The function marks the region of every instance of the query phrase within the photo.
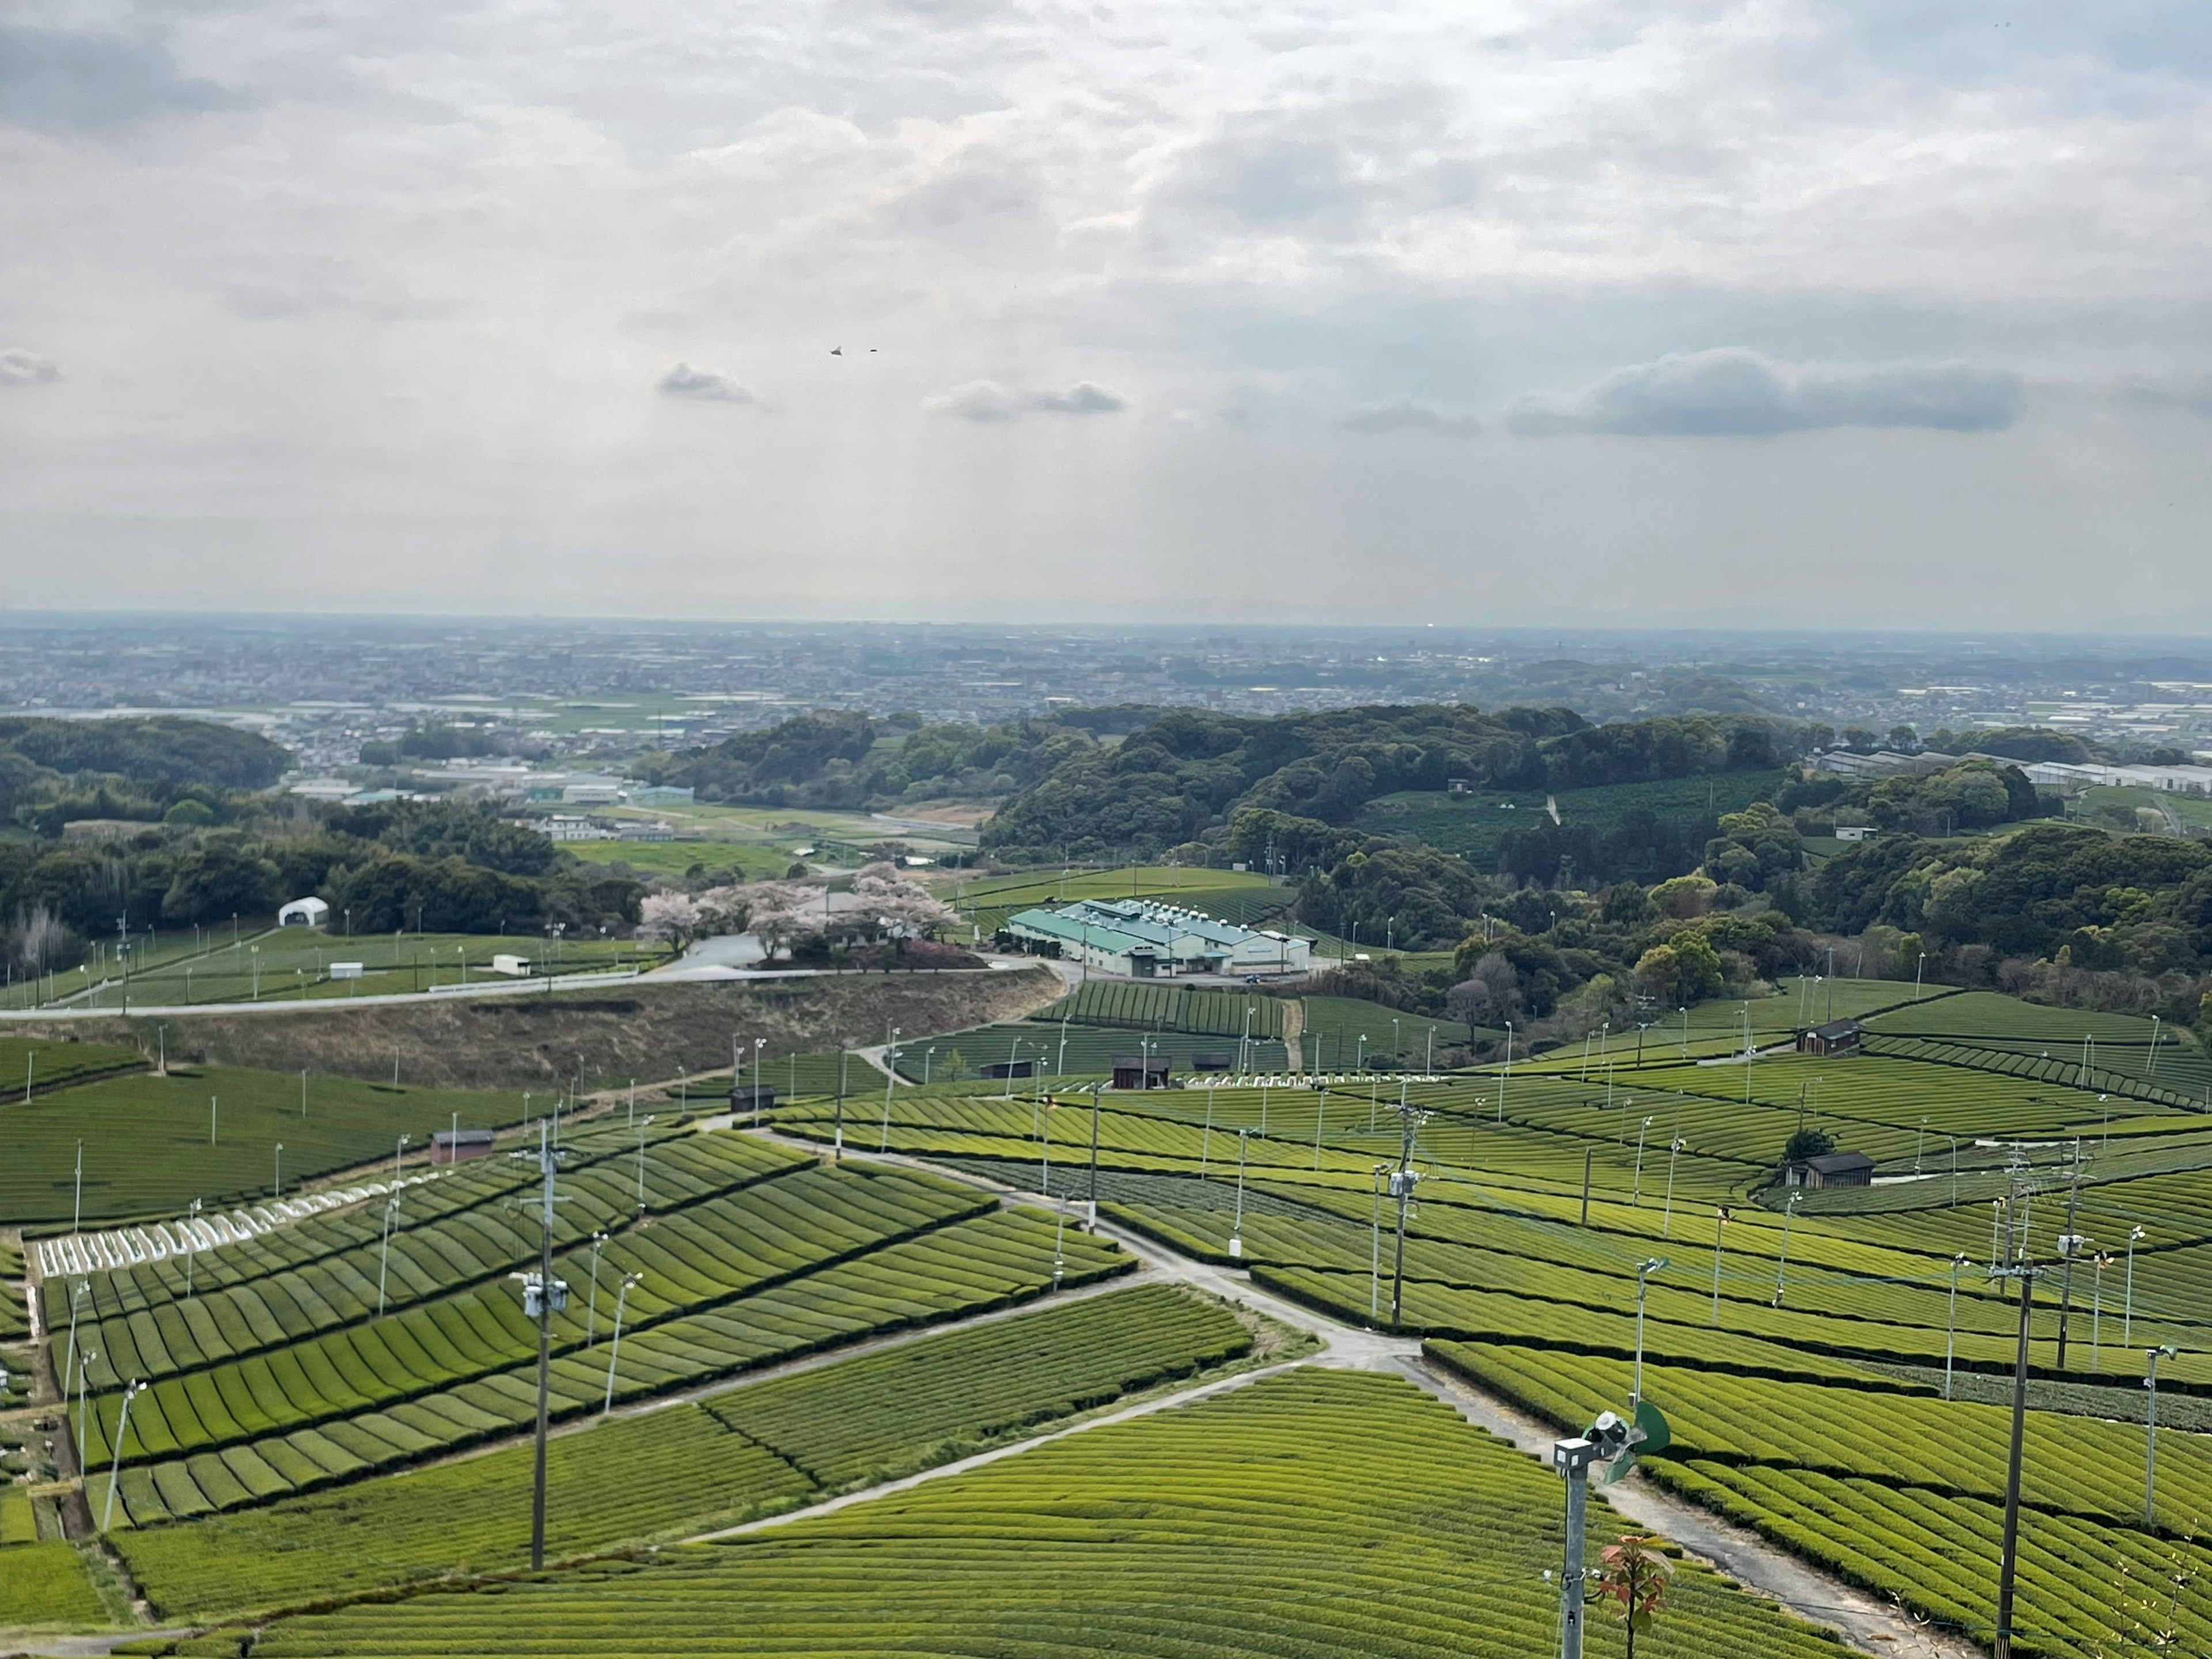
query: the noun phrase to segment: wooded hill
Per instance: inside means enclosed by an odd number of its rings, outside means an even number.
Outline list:
[[[1567,708],[1510,708],[1489,714],[1468,706],[1374,707],[1274,718],[1243,718],[1177,710],[1134,731],[1118,746],[1079,751],[1002,808],[983,830],[982,846],[1011,862],[1153,857],[1194,842],[1209,849],[1228,846],[1243,814],[1275,813],[1317,827],[1348,824],[1372,799],[1401,791],[1444,791],[1457,779],[1481,790],[1560,790],[1771,769],[1802,750],[1803,728],[1761,718],[1668,718],[1595,726]],[[1291,866],[1317,861],[1333,849],[1277,847]]]

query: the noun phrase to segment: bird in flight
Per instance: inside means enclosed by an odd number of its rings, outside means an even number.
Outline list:
[[[831,349],[830,355],[836,356],[842,356],[842,346]]]

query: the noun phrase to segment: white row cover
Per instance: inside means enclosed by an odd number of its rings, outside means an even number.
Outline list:
[[[42,1278],[77,1277],[93,1273],[127,1268],[241,1242],[307,1218],[390,1193],[395,1183],[378,1182],[345,1188],[316,1192],[224,1212],[203,1212],[200,1216],[88,1234],[78,1233],[36,1242],[36,1252]],[[397,1184],[403,1188],[438,1178],[440,1171],[404,1177]]]

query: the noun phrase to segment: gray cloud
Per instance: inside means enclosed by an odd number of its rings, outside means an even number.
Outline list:
[[[2191,378],[2131,380],[2119,391],[2118,397],[2122,404],[2142,408],[2181,410],[2212,418],[2212,374]]]
[[[1998,431],[2011,427],[2020,416],[2023,397],[2017,375],[1960,362],[1849,365],[1777,362],[1747,349],[1727,348],[1665,357],[1613,370],[1588,386],[1570,392],[1522,398],[1505,412],[1507,428],[1528,436],[1583,432],[1626,435],[1763,435],[1850,426],[1928,428],[1959,432]]]
[[[1359,405],[1344,416],[1340,423],[1346,431],[1378,435],[1411,431],[1470,437],[1481,432],[1481,423],[1473,416],[1449,414],[1425,404],[1406,400]]]
[[[0,349],[0,386],[15,386],[51,383],[61,378],[58,367],[48,358],[22,348]]]
[[[926,398],[921,405],[926,413],[949,416],[982,423],[1009,422],[1033,413],[1083,416],[1116,413],[1127,409],[1127,400],[1121,395],[1091,381],[1079,381],[1064,389],[1020,390],[981,379]]]
[[[234,94],[214,82],[183,75],[169,53],[158,44],[103,35],[72,33],[18,27],[0,27],[0,122],[40,128],[100,128],[115,126],[165,111],[194,111],[230,106],[241,101]]]
[[[696,368],[679,361],[656,384],[656,391],[665,398],[759,406],[762,400],[753,390],[727,376],[714,371]]]

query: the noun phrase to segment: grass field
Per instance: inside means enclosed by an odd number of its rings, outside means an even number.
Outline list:
[[[552,1443],[548,1551],[556,1560],[706,1531],[852,1486],[933,1465],[1156,1382],[1224,1363],[1250,1349],[1251,1332],[1225,1311],[1170,1288],[1138,1288],[906,1343],[884,1352],[565,1434]],[[520,1447],[194,1522],[131,1531],[118,1543],[135,1578],[167,1618],[276,1607],[447,1574],[507,1571],[526,1564],[532,1455]]]
[[[687,840],[660,842],[608,841],[563,842],[562,850],[590,865],[609,866],[621,864],[641,873],[681,878],[696,872],[705,876],[732,872],[738,881],[783,878],[794,860],[788,852],[750,842],[720,840]]]
[[[1080,1094],[1051,1079],[944,1081],[891,1090],[859,1068],[843,1102],[842,1170],[720,1133],[647,1146],[670,1190],[641,1224],[620,1215],[625,1157],[580,1134],[556,1252],[571,1284],[589,1284],[586,1231],[606,1229],[599,1273],[639,1269],[619,1358],[577,1298],[555,1322],[553,1414],[570,1425],[617,1405],[728,1389],[562,1437],[562,1551],[624,1550],[938,1461],[1243,1350],[1212,1312],[1115,1316],[1181,1293],[1152,1285],[747,1384],[755,1369],[1128,1271],[1133,1261],[1037,1206],[1000,1208],[994,1191],[853,1157],[878,1148],[1058,1201],[1097,1199],[1107,1222],[1356,1327],[1396,1322],[1441,1365],[1562,1429],[1626,1406],[1635,1352],[1677,1438],[1649,1474],[1818,1566],[1983,1642],[2021,1310],[2001,1266],[2023,1253],[2039,1266],[2029,1344],[2022,1655],[2107,1659],[2212,1644],[2212,1553],[2195,1540],[2211,1491],[2212,1293],[2212,1119],[2010,1066],[2052,1012],[1885,981],[1834,981],[1838,1013],[1893,1010],[1929,1054],[1737,1058],[1744,1005],[1692,1010],[1692,1049],[1610,1037],[1580,1053],[1443,1079]],[[253,1644],[261,1656],[555,1653],[1510,1652],[1548,1650],[1559,1534],[1557,1478],[1395,1378],[1302,1367],[1192,1405],[1057,1441],[976,1471],[739,1539],[571,1568],[489,1595],[439,1593],[277,1619]],[[259,1254],[183,1305],[166,1267],[113,1276],[89,1330],[154,1378],[133,1408],[117,1541],[165,1607],[231,1612],[312,1598],[318,1562],[342,1595],[396,1579],[512,1565],[521,1460],[510,1441],[532,1410],[532,1340],[502,1274],[531,1242],[507,1208],[511,1180],[459,1174],[410,1221],[406,1299],[374,1318],[362,1289],[375,1240],[339,1215],[303,1224],[297,1252]],[[1688,1568],[1644,1651],[1698,1656],[1835,1650]],[[1785,1207],[1771,1188],[1781,1146],[1802,1121],[1877,1158],[1885,1185],[1815,1192]],[[1091,1018],[1151,1021],[1163,1042],[1234,1047],[1220,1008],[1150,986],[1085,993]],[[2163,1436],[2156,1513],[2142,1517],[2146,1350],[2159,1343]],[[782,1135],[823,1147],[839,1133],[836,1101],[806,1091],[772,1109]],[[1805,1018],[1810,982],[1748,1007],[1763,1047]],[[1070,1022],[1069,1042],[1126,1048],[1141,1028]],[[1401,1156],[1419,1182],[1401,1214],[1380,1188]],[[112,1386],[91,1410],[95,1460],[115,1422]],[[1008,1020],[1008,1039],[1059,1044],[1051,1021]],[[2054,1259],[2069,1228],[2092,1241],[2069,1273]],[[1592,1651],[1618,1651],[1618,1629],[1597,1623]],[[834,1054],[805,1068],[834,1087]]]
[[[173,1066],[167,1076],[142,1073],[106,1078],[0,1107],[0,1133],[10,1152],[0,1163],[0,1224],[69,1224],[74,1212],[76,1144],[83,1147],[82,1213],[87,1222],[180,1214],[195,1197],[214,1206],[272,1195],[281,1144],[283,1177],[288,1192],[304,1180],[390,1156],[403,1133],[418,1148],[458,1117],[463,1127],[495,1127],[518,1121],[524,1109],[520,1094],[444,1091],[314,1075],[302,1083],[301,1077],[221,1066]]]
[[[1952,1628],[1985,1640],[1996,1618],[1991,1584],[2010,1423],[2008,1408],[1808,1383],[1788,1384],[1646,1365],[1646,1397],[1667,1413],[1675,1437],[1656,1468],[1662,1484],[1677,1486],[1761,1531],[1822,1557]],[[2030,1651],[2094,1654],[2155,1649],[2154,1632],[2171,1626],[2190,1649],[2212,1638],[2212,1553],[2193,1540],[2212,1497],[2212,1455],[2201,1437],[2168,1431],[2160,1447],[2157,1512],[2148,1522],[2142,1513],[2146,1433],[2141,1427],[2040,1413],[2031,1417],[2022,1494],[2029,1541],[2019,1621]],[[1462,1344],[1449,1350],[1453,1368],[1563,1429],[1577,1428],[1623,1393],[1629,1381],[1622,1361]]]
[[[1442,1650],[1486,1659],[1541,1651],[1553,1636],[1553,1595],[1540,1572],[1555,1556],[1556,1478],[1401,1380],[1310,1370],[1255,1384],[1219,1399],[1070,1438],[989,1468],[754,1536],[514,1587],[499,1597],[439,1595],[277,1622],[254,1645],[265,1659],[402,1652],[572,1653],[611,1638],[633,1654],[980,1654],[1016,1658],[1073,1652],[1429,1656]],[[1828,1641],[1686,1563],[1678,1570],[1674,1612],[1639,1645],[1655,1659],[1807,1659],[1834,1651]],[[1420,1470],[1419,1479],[1375,1479],[1376,1469]],[[1603,1535],[1611,1518],[1597,1501],[1593,1531]]]
[[[120,1007],[126,999],[132,1007],[195,1006],[207,1003],[297,1000],[419,992],[489,980],[494,955],[515,954],[528,960],[533,977],[658,964],[666,953],[629,940],[567,938],[556,941],[537,934],[444,934],[344,935],[296,927],[276,929],[199,952],[185,951],[130,976],[127,988],[119,977],[98,978],[73,1002],[89,1006]],[[330,969],[337,963],[359,963],[364,970],[358,978],[332,979]],[[65,993],[74,988],[65,975],[60,987]]]

